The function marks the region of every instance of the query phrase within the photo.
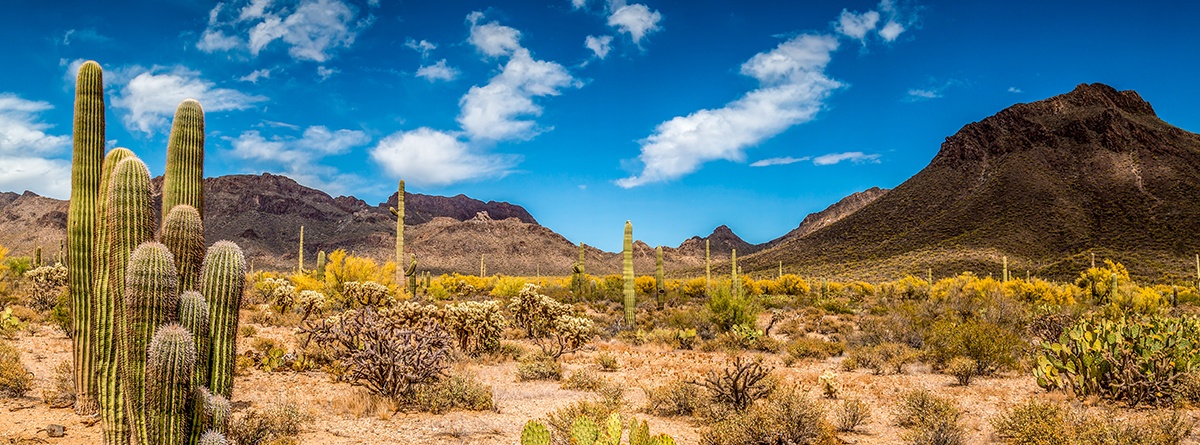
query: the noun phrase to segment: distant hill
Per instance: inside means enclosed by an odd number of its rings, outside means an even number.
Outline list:
[[[1189,273],[1192,255],[1200,251],[1200,135],[1181,130],[1159,119],[1150,104],[1133,91],[1120,91],[1103,84],[1084,84],[1065,94],[1032,103],[1014,105],[988,118],[967,125],[945,141],[929,165],[913,177],[840,220],[800,236],[787,239],[746,259],[744,268],[766,270],[782,261],[786,268],[813,274],[831,275],[882,276],[923,272],[930,267],[940,276],[966,270],[999,275],[1001,256],[1008,256],[1012,269],[1068,279],[1087,265],[1091,253],[1124,261],[1133,273],[1146,277]]]

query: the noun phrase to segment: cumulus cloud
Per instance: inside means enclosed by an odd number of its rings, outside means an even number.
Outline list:
[[[904,26],[896,22],[890,21],[879,31],[879,35],[886,41],[890,42],[895,40],[900,34],[906,30]]]
[[[457,78],[460,73],[456,68],[448,66],[446,59],[442,59],[432,65],[421,66],[415,73],[416,77],[421,77],[431,82],[442,81],[451,81]]]
[[[886,42],[893,42],[904,32],[916,22],[916,15],[915,8],[899,8],[893,0],[881,0],[877,8],[886,19],[886,22],[878,32],[879,36]]]
[[[860,14],[843,9],[835,27],[838,32],[848,37],[859,40],[864,40],[868,32],[875,30],[880,17],[879,12],[872,10]]]
[[[316,72],[321,81],[327,80],[327,79],[340,72],[340,70],[336,68],[329,68],[323,65],[317,67]]]
[[[606,35],[598,37],[590,35],[585,38],[585,42],[584,46],[589,49],[600,59],[605,59],[611,48],[611,43],[614,37]]]
[[[127,128],[149,134],[167,131],[169,120],[179,103],[186,98],[192,98],[201,102],[204,106],[206,113],[246,109],[267,100],[264,96],[249,95],[232,89],[216,87],[214,83],[200,78],[200,73],[181,67],[168,69],[157,67],[150,70],[135,68],[139,73],[133,76],[119,91],[112,100],[113,107],[124,111],[122,121]]]
[[[505,175],[519,160],[517,156],[479,153],[457,135],[447,132],[423,127],[415,130],[393,134],[383,139],[371,152],[371,156],[390,174],[414,184],[432,186],[441,186],[466,181],[485,179]]]
[[[856,163],[878,163],[880,155],[876,154],[867,154],[855,151],[855,152],[832,153],[819,156],[813,158],[814,165],[821,166],[834,165],[844,161],[848,161]]]
[[[48,134],[52,126],[42,121],[40,114],[53,108],[48,102],[26,100],[14,94],[0,92],[0,191],[17,191],[30,190],[42,195],[63,199],[69,197],[70,181],[70,160],[61,158],[65,155],[69,158],[70,136]]]
[[[882,0],[875,9],[860,13],[843,9],[838,19],[833,22],[833,26],[836,32],[844,36],[860,41],[865,45],[872,32],[876,33],[884,42],[893,42],[915,22],[916,18],[912,8],[900,8],[891,0]]]
[[[763,167],[781,165],[786,165],[811,160],[812,158],[807,156],[798,158],[790,157],[780,157],[763,159],[750,164],[751,167]]]
[[[826,76],[824,69],[839,46],[837,38],[829,35],[803,34],[782,43],[772,50],[757,54],[742,65],[741,72],[758,80],[761,86],[721,108],[701,110],[660,123],[652,135],[640,141],[641,149],[639,159],[644,166],[641,174],[617,180],[619,187],[630,188],[650,183],[672,180],[693,172],[706,162],[721,159],[736,161],[744,160],[746,149],[780,133],[790,127],[811,120],[822,107],[827,96],[843,84]]]
[[[353,44],[359,33],[373,23],[375,16],[360,11],[343,0],[301,0],[296,4],[281,5],[269,0],[251,0],[236,11],[236,17],[223,18],[226,4],[220,2],[210,11],[208,24],[196,46],[200,51],[211,52],[245,49],[255,56],[278,40],[282,41],[294,59],[318,62],[327,62],[336,48],[346,48]]]
[[[662,19],[662,14],[657,11],[653,11],[644,4],[624,4],[615,1],[609,6],[612,11],[608,18],[608,25],[617,29],[621,32],[629,34],[634,43],[640,45],[641,40],[648,34],[662,29],[659,24]]]
[[[497,57],[512,54],[521,47],[520,43],[521,33],[514,28],[502,25],[494,21],[483,24],[478,23],[485,17],[482,12],[475,11],[468,15],[467,21],[472,25],[468,41],[480,52],[490,57]]]
[[[248,166],[288,176],[303,184],[323,190],[331,194],[346,194],[364,185],[365,181],[356,175],[341,173],[335,168],[320,164],[324,158],[348,153],[355,147],[364,146],[370,142],[370,137],[361,131],[344,129],[331,130],[323,126],[312,126],[305,129],[300,137],[273,135],[268,137],[255,130],[245,131],[235,138],[226,138],[231,144],[233,156],[248,161]]]

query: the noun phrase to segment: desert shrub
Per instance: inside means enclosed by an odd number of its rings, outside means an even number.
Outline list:
[[[1029,280],[1013,280],[1003,283],[1004,291],[1019,300],[1035,306],[1066,306],[1075,304],[1074,292],[1069,285],[1058,285],[1036,278]]]
[[[67,283],[67,268],[59,263],[49,266],[41,266],[25,272],[24,276],[31,286],[28,302],[28,306],[38,311],[47,311],[54,307],[58,300],[58,296],[65,292]]]
[[[774,280],[773,292],[781,295],[798,296],[807,295],[810,291],[810,287],[808,283],[799,276],[792,274],[785,274]]]
[[[882,297],[895,300],[922,300],[928,298],[931,283],[923,279],[915,277],[911,275],[906,276],[894,282],[886,283],[880,286],[880,293]]]
[[[704,431],[701,436],[701,443],[705,445],[761,445],[792,444],[801,445],[834,444],[839,443],[819,404],[808,398],[803,391],[793,387],[785,387],[775,392],[768,398],[756,403],[746,411],[735,413],[714,423],[712,427]]]
[[[292,402],[286,400],[269,404],[263,409],[250,409],[240,416],[234,418],[230,424],[227,438],[233,443],[240,445],[281,444],[294,444],[299,443],[297,439],[304,424],[312,421],[312,416]]]
[[[655,295],[657,288],[655,277],[650,275],[636,276],[634,282],[635,292],[639,295]]]
[[[872,415],[870,407],[858,398],[844,400],[835,406],[832,413],[834,426],[838,431],[845,432],[850,432],[867,423],[870,419]]]
[[[482,384],[474,374],[455,373],[432,384],[418,388],[413,398],[413,403],[418,409],[436,414],[440,414],[451,410],[458,409],[473,411],[481,411],[494,409],[493,393],[491,387]]]
[[[373,281],[349,281],[342,283],[342,292],[344,304],[348,307],[364,307],[368,306],[374,308],[389,307],[393,305],[395,301],[389,294],[386,286]]]
[[[16,348],[4,341],[0,340],[0,396],[13,397],[23,397],[32,387],[34,380],[32,373],[20,362],[20,355]]]
[[[694,278],[684,281],[680,289],[681,295],[688,299],[696,299],[704,297],[707,293],[708,289],[708,281],[704,278]]]
[[[1135,405],[1143,403],[1165,405],[1180,397],[1181,384],[1188,372],[1200,365],[1200,350],[1195,347],[1200,341],[1200,321],[1191,316],[1171,317],[1133,315],[1111,319],[1095,316],[1081,319],[1063,334],[1057,342],[1043,344],[1034,369],[1039,386],[1048,389],[1070,389],[1077,397],[1094,395]]]
[[[905,308],[882,315],[871,315],[860,318],[858,330],[850,336],[849,343],[854,346],[865,345],[869,346],[885,343],[902,343],[914,348],[921,348],[924,344],[924,336],[917,330],[915,321],[905,313]]]
[[[369,306],[315,322],[309,322],[300,332],[309,335],[311,341],[335,351],[338,361],[347,367],[347,371],[341,378],[354,384],[363,386],[374,393],[397,400],[408,400],[419,386],[436,383],[444,374],[454,340],[438,323],[431,321],[415,327],[392,318],[380,315],[373,307]]]
[[[24,327],[25,325],[20,318],[15,315],[11,306],[3,310],[0,314],[0,337],[5,338],[12,339],[18,331]]]
[[[494,352],[500,346],[500,335],[507,323],[500,311],[500,303],[496,301],[478,302],[470,301],[446,305],[444,320],[445,326],[458,341],[459,348],[467,354],[475,358],[482,354]]]
[[[562,366],[551,356],[544,353],[534,353],[521,358],[517,367],[517,374],[520,381],[539,380],[560,380],[562,377]]]
[[[609,372],[614,372],[620,369],[620,364],[615,356],[606,352],[600,352],[596,358],[596,362],[602,371]]]
[[[753,326],[757,318],[758,308],[746,297],[734,294],[724,287],[718,287],[714,291],[707,308],[711,311],[712,322],[718,330],[723,332],[731,330],[735,326]]]
[[[585,368],[581,368],[573,373],[560,384],[562,389],[586,391],[599,391],[608,381],[589,369]]]
[[[690,350],[694,348],[697,340],[697,331],[694,329],[688,328],[690,329],[680,329],[675,331],[674,338],[676,347],[680,349]]]
[[[1081,273],[1074,283],[1094,304],[1107,304],[1114,290],[1112,286],[1115,275],[1118,288],[1130,283],[1129,271],[1123,265],[1106,259],[1102,267],[1092,267]]]
[[[812,359],[823,360],[829,357],[843,353],[845,348],[844,344],[837,342],[830,342],[823,339],[810,337],[805,336],[795,339],[786,344],[786,353],[785,362],[793,362],[805,359]]]
[[[844,370],[854,370],[860,368],[867,368],[877,375],[881,375],[890,372],[899,374],[903,372],[903,367],[915,361],[918,356],[918,352],[905,344],[897,343],[885,343],[877,345],[854,348],[850,350],[847,358],[842,364]]]
[[[547,422],[551,435],[551,443],[557,445],[574,445],[570,432],[576,421],[585,417],[595,425],[604,425],[607,419],[619,409],[619,404],[608,403],[604,401],[588,400],[580,400],[548,414]]]
[[[54,367],[54,374],[51,381],[50,387],[44,390],[42,394],[43,401],[52,408],[64,408],[73,406],[76,396],[74,385],[73,368],[70,360],[64,360]]]
[[[962,356],[974,360],[976,364],[976,375],[990,375],[996,372],[1016,368],[1018,364],[1018,358],[1026,345],[1019,334],[995,323],[978,320],[970,320],[962,323],[956,323],[945,321],[936,323],[932,328],[926,342],[926,354],[936,368],[944,367],[952,358]]]
[[[535,285],[532,283],[527,283],[525,279],[519,277],[507,276],[501,276],[496,282],[490,294],[495,297],[499,297],[508,298],[517,297],[527,285]]]
[[[1065,331],[1073,325],[1079,317],[1070,313],[1051,312],[1035,313],[1031,318],[1027,330],[1028,334],[1038,340],[1050,342],[1057,341]]]
[[[71,327],[73,322],[71,315],[71,310],[70,293],[65,291],[58,294],[56,303],[49,313],[48,321],[59,328],[70,338],[73,334]]]
[[[973,359],[965,357],[956,357],[948,361],[943,371],[948,374],[954,376],[958,384],[962,386],[967,386],[976,374],[978,369],[977,363]]]
[[[902,395],[899,406],[896,407],[896,423],[901,426],[910,429],[904,436],[908,443],[916,445],[956,445],[964,443],[965,433],[959,422],[962,412],[948,399],[937,396],[924,389],[911,391]]]
[[[1031,399],[1026,402],[1018,405],[992,419],[991,423],[997,435],[1003,438],[1005,443],[1011,445],[1066,445],[1072,443],[1068,430],[1067,413],[1060,405],[1052,402]]]
[[[691,416],[699,412],[702,407],[708,402],[701,391],[697,391],[697,386],[680,380],[676,380],[669,383],[650,389],[644,389],[648,401],[643,411],[659,416]]]
[[[708,373],[701,385],[708,389],[712,400],[738,411],[742,411],[746,409],[755,401],[768,395],[774,388],[774,381],[769,378],[772,369],[763,366],[761,359],[749,360],[739,356],[730,365],[719,371],[714,370]]]

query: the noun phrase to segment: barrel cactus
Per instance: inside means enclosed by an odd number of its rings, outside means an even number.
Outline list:
[[[140,444],[161,442],[149,442],[153,433],[151,423],[158,421],[149,390],[154,384],[147,374],[150,367],[147,354],[156,333],[164,324],[178,320],[178,275],[170,252],[165,245],[151,241],[139,245],[130,256],[126,277],[125,302],[123,321],[125,342],[118,352],[121,358],[121,372],[125,405],[128,409],[131,431]],[[189,384],[194,363],[194,342],[188,332],[188,340],[193,352],[187,378]]]
[[[238,313],[245,282],[245,260],[242,250],[234,243],[227,241],[219,241],[209,248],[201,269],[201,293],[209,305],[211,342],[209,365],[209,390],[226,398],[231,397],[236,349],[236,337],[238,325]]]
[[[155,444],[184,444],[188,439],[193,374],[196,361],[196,351],[192,334],[179,324],[171,323],[158,329],[150,343],[146,361],[145,375],[146,379],[145,405],[149,441],[140,443]]]

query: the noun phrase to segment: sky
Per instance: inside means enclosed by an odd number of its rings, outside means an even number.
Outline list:
[[[723,224],[751,243],[767,242],[796,227],[806,215],[869,187],[893,188],[926,166],[947,136],[1010,105],[1066,93],[1080,83],[1100,82],[1139,92],[1167,122],[1196,133],[1200,125],[1200,34],[1193,32],[1198,2],[954,1],[480,0],[234,0],[219,2],[192,0],[75,1],[5,0],[0,7],[0,191],[32,192],[61,199],[68,198],[75,71],[84,60],[97,60],[105,70],[108,146],[129,148],[146,161],[154,175],[162,174],[171,116],[182,98],[197,98],[206,109],[206,176],[276,173],[335,196],[354,195],[373,205],[387,198],[404,178],[409,192],[511,202],[526,208],[538,221],[572,241],[619,251],[624,220],[632,220],[636,239],[671,247]]]

